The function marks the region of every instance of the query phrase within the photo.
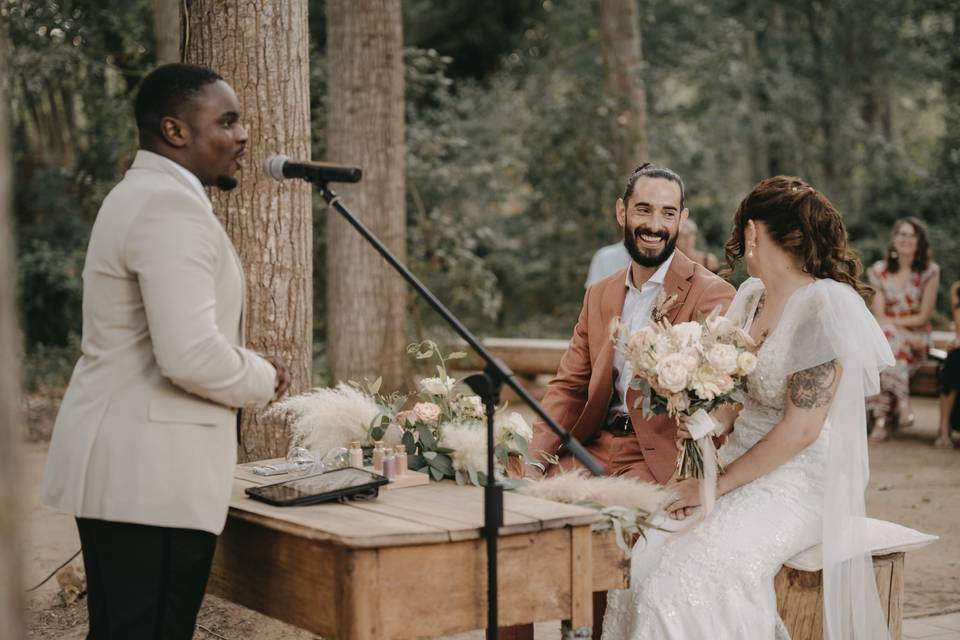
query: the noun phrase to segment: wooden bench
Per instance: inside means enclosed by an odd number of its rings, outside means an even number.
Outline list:
[[[483,339],[483,344],[512,370],[527,389],[536,396],[542,395],[543,382],[537,379],[542,376],[552,376],[556,373],[561,359],[569,343],[568,340],[523,338],[504,338],[495,337]],[[912,377],[910,387],[912,395],[934,397],[940,394],[936,375],[938,362],[928,359]],[[933,331],[933,346],[940,349],[945,349],[954,343],[955,336],[954,332],[944,331]],[[471,357],[463,361],[465,369],[474,370],[483,367],[476,355],[471,353]]]
[[[788,561],[775,578],[778,611],[790,634],[791,640],[823,640],[823,573],[818,567],[820,563],[819,549],[815,547]],[[890,640],[901,640],[902,634],[903,575],[905,550],[915,549],[935,541],[937,537],[926,534],[891,523],[867,518],[868,547],[874,549],[873,562],[879,597],[890,632]]]

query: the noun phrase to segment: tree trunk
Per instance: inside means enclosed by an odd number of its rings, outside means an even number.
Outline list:
[[[817,85],[820,111],[820,126],[823,138],[820,160],[825,182],[823,190],[829,193],[837,193],[833,188],[837,178],[836,160],[837,156],[834,121],[836,115],[834,105],[834,87],[827,60],[827,45],[826,38],[830,28],[829,13],[830,0],[821,2],[809,2],[806,7],[809,33],[813,45],[814,57],[814,79]]]
[[[401,7],[400,0],[369,0],[360,4],[350,0],[327,0],[328,113],[327,152],[330,160],[360,165],[364,172],[363,182],[339,188],[344,201],[401,260],[405,260],[404,95]],[[407,368],[405,284],[386,263],[337,213],[330,211],[327,217],[327,297],[329,361],[335,381],[382,376],[385,390],[405,385]]]
[[[20,639],[24,637],[24,619],[25,601],[21,577],[19,524],[22,516],[18,490],[19,480],[17,465],[17,437],[20,424],[19,407],[19,357],[14,356],[20,351],[16,315],[15,277],[11,203],[12,199],[11,161],[7,130],[7,78],[6,73],[0,81],[0,353],[5,355],[0,361],[0,638]],[[7,69],[5,26],[0,25],[0,69]]]
[[[950,52],[943,86],[946,101],[943,174],[955,180],[960,173],[960,6],[954,3],[952,19],[952,37],[948,48]]]
[[[156,56],[158,64],[163,64],[180,62],[182,58],[181,49],[181,25],[180,0],[152,0],[153,19],[156,48]]]
[[[607,95],[613,104],[611,123],[614,153],[620,175],[627,176],[640,164],[649,159],[647,129],[647,105],[643,74],[643,62],[638,7],[637,0],[600,0],[601,47],[605,70],[605,86]]]
[[[310,154],[309,68],[307,0],[193,0],[186,5],[185,61],[215,68],[236,90],[242,109],[241,120],[249,131],[248,152],[238,188],[231,192],[213,194],[214,209],[221,218],[238,251],[245,270],[247,286],[244,313],[247,345],[262,353],[279,355],[289,365],[292,378],[290,393],[300,393],[311,386],[312,342],[312,217],[309,185],[298,181],[276,183],[261,171],[263,159],[278,151],[305,160]],[[267,420],[255,412],[242,412],[240,459],[260,459],[286,455],[290,436],[279,420]]]

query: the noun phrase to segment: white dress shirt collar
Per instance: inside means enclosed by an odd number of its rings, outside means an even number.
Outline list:
[[[634,284],[632,278],[632,266],[633,262],[631,260],[631,266],[627,269],[626,278],[626,285],[629,290],[638,294],[656,285],[662,286],[664,284],[666,275],[676,254],[676,250],[674,250],[669,257],[665,260],[648,280],[638,289]]]
[[[193,187],[196,192],[212,211],[212,204],[202,184],[197,176],[177,162],[159,154],[152,154],[163,162],[176,169]],[[144,153],[144,150],[139,151]],[[148,151],[146,153],[153,153]]]

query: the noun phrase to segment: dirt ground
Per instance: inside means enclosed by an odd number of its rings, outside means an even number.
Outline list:
[[[867,514],[940,536],[939,541],[923,549],[906,554],[904,613],[908,618],[960,610],[960,535],[951,532],[960,524],[960,448],[950,451],[935,450],[931,445],[936,429],[937,407],[934,399],[915,399],[916,426],[896,435],[892,441],[871,447],[872,478],[867,497]],[[48,431],[52,413],[42,407],[30,406],[20,464],[28,501],[24,535],[26,583],[32,587],[80,547],[73,519],[41,505],[36,498],[47,450],[43,437]],[[257,639],[306,640],[317,636],[208,595],[201,611],[196,639],[217,638],[231,640]],[[56,579],[51,580],[28,596],[29,637],[46,640],[75,640],[84,638],[86,631],[85,599],[70,605],[63,605]],[[537,638],[559,639],[559,622],[538,624]],[[456,640],[478,640],[483,637],[479,631],[455,636]]]

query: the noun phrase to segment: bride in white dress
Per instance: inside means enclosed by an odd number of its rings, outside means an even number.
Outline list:
[[[740,287],[727,315],[756,338],[764,337],[755,372],[748,378],[747,399],[742,408],[716,411],[713,417],[730,433],[719,454],[727,471],[718,479],[716,508],[704,518],[700,515],[698,481],[689,479],[670,486],[676,498],[666,506],[671,518],[658,523],[674,533],[649,529],[634,547],[630,590],[610,592],[603,630],[604,640],[742,640],[790,638],[777,612],[773,579],[784,561],[815,544],[823,543],[824,577],[824,637],[828,640],[876,640],[889,638],[880,606],[870,557],[865,551],[863,494],[868,476],[864,397],[877,392],[879,370],[895,362],[883,334],[861,298],[860,263],[849,248],[839,213],[824,196],[797,178],[779,176],[761,182],[740,204],[727,248],[730,259],[744,258],[751,278]]]

